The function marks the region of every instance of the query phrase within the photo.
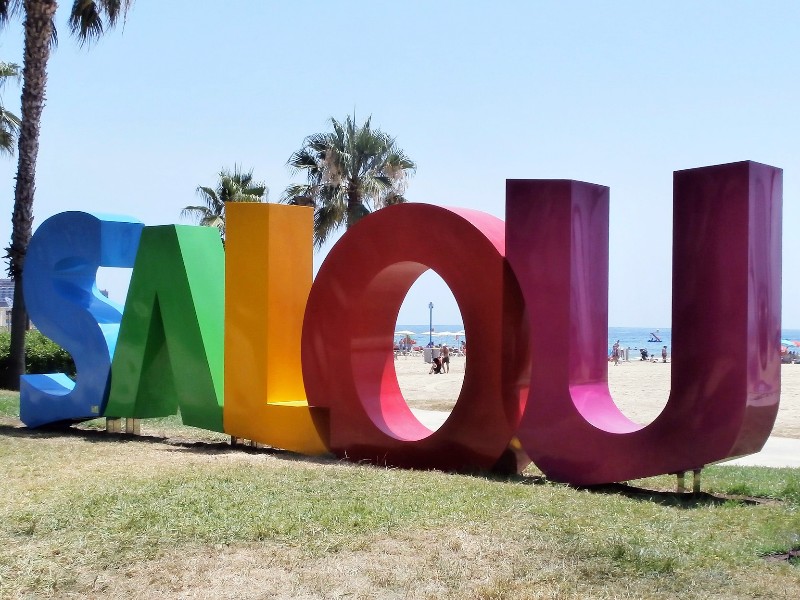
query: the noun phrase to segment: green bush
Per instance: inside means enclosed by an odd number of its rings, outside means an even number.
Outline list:
[[[26,372],[31,373],[51,373],[62,372],[72,377],[75,377],[76,369],[71,357],[66,351],[36,330],[31,330],[26,333]],[[4,381],[9,368],[10,332],[0,332],[0,376]]]

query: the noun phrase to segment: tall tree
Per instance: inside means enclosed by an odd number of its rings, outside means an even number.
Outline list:
[[[289,185],[280,200],[285,203],[311,206],[315,207],[314,222],[314,241],[319,248],[334,231],[342,226],[350,227],[367,214],[388,205],[406,202],[404,195],[408,179],[416,171],[416,165],[397,145],[394,138],[371,126],[371,117],[359,126],[348,116],[343,123],[331,118],[332,131],[314,134],[305,138],[302,148],[289,157],[288,165],[297,173],[305,173],[306,184]]]
[[[20,122],[19,118],[11,112],[6,110],[2,103],[2,99],[0,96],[0,153],[4,153],[9,155],[13,154],[19,130]],[[19,66],[12,63],[0,62],[0,92],[9,78],[19,79]]]
[[[216,188],[198,186],[196,190],[198,195],[202,198],[205,204],[188,206],[181,211],[181,216],[194,219],[199,225],[217,227],[224,244],[225,236],[225,207],[228,202],[265,202],[268,194],[268,189],[264,182],[257,182],[253,180],[253,170],[244,173],[235,164],[233,172],[226,169],[221,170]]]
[[[36,165],[38,154],[41,117],[44,105],[47,80],[47,65],[51,50],[57,38],[54,19],[58,6],[57,0],[0,0],[0,25],[5,25],[11,17],[20,16],[24,17],[24,37],[23,84],[21,96],[21,124],[18,142],[18,163],[13,214],[11,243],[7,250],[9,275],[16,281],[12,317],[9,380],[3,383],[8,387],[18,388],[20,375],[24,373],[25,331],[29,324],[22,290],[25,257],[32,232]],[[98,39],[107,27],[113,27],[120,17],[127,13],[134,0],[74,0],[68,22],[72,34],[83,44]]]

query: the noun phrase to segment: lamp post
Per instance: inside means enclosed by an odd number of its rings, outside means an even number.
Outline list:
[[[431,301],[429,304],[430,319],[429,324],[429,346],[432,347],[432,329],[433,331],[432,322],[432,313],[434,305]]]

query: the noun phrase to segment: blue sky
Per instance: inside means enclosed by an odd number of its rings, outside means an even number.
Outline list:
[[[151,225],[178,222],[181,207],[196,202],[196,185],[214,185],[219,168],[242,164],[268,183],[273,202],[293,179],[285,162],[308,134],[326,129],[328,117],[373,115],[373,123],[393,135],[419,166],[406,194],[412,201],[475,208],[503,218],[505,178],[570,178],[611,187],[610,296],[609,323],[613,326],[669,327],[671,307],[671,191],[673,170],[750,159],[784,168],[784,327],[800,328],[800,270],[792,264],[800,218],[798,205],[800,73],[800,3],[788,1],[746,2],[736,0],[649,2],[510,1],[506,2],[409,1],[389,4],[365,1],[309,2],[228,1],[225,5],[200,0],[136,1],[123,30],[113,31],[91,49],[80,49],[66,30],[67,1],[59,10],[60,44],[52,58],[42,130],[35,210],[37,223],[62,210],[103,211],[134,215]],[[398,320],[403,323],[428,323],[428,301],[435,303],[435,323],[460,322],[455,300],[439,279],[426,275],[411,289]],[[0,35],[0,59],[21,63],[21,25],[13,21]],[[0,195],[6,216],[11,214],[16,162],[0,159]],[[124,294],[124,274],[103,273],[101,282],[117,296]],[[4,94],[5,107],[17,110],[19,89],[9,83]],[[10,223],[1,221],[0,234],[5,247],[10,236]]]

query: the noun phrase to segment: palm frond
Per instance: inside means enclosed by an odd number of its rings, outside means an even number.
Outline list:
[[[263,202],[263,194],[257,194],[239,193],[235,198],[234,202],[255,203],[259,203]]]
[[[339,204],[330,204],[321,206],[315,211],[314,220],[314,241],[317,248],[321,247],[332,233],[346,222],[346,212],[343,205]]]
[[[389,206],[403,203],[407,203],[408,201],[404,196],[400,194],[390,193],[384,198],[383,203],[384,206]]]
[[[315,206],[315,242],[319,247],[337,227],[344,225],[349,227],[371,211],[393,203],[403,202],[408,179],[414,173],[416,166],[397,145],[395,139],[372,127],[370,116],[360,125],[349,114],[342,122],[330,117],[331,131],[313,134],[306,137],[301,148],[291,155],[287,163],[294,174],[304,173],[306,184],[290,184],[282,194],[281,202]]]
[[[196,189],[196,193],[204,202],[207,209],[216,213],[220,212],[223,204],[218,195],[217,190],[203,186],[198,186]]]
[[[100,4],[103,11],[107,16],[109,23],[112,27],[116,25],[120,16],[125,17],[133,4],[134,0],[100,0]]]
[[[312,169],[318,166],[316,153],[307,148],[304,148],[292,154],[292,155],[287,163],[294,171],[295,173],[305,169]]]
[[[21,76],[21,71],[20,66],[14,63],[9,63],[0,61],[0,88],[4,87],[6,79],[14,79],[20,82]]]
[[[58,36],[56,24],[54,18],[51,21],[50,48],[53,49],[57,48],[58,44]]]
[[[22,0],[0,0],[0,27],[3,27],[10,20],[14,18],[18,15],[22,14]]]
[[[204,202],[206,206],[187,206],[181,212],[181,216],[193,218],[201,225],[218,227],[224,245],[226,202],[241,202],[256,203],[266,201],[268,189],[265,183],[254,180],[253,170],[243,171],[239,165],[234,165],[234,170],[222,169],[218,174],[219,178],[216,187],[200,186],[196,187],[196,193]]]
[[[9,155],[13,155],[21,122],[17,116],[4,108],[0,102],[0,153]],[[8,78],[13,78],[19,79],[20,70],[18,65],[11,63],[0,62],[0,91]]]
[[[190,218],[198,222],[207,217],[210,213],[208,207],[204,206],[199,206],[196,205],[192,206],[187,206],[182,209],[180,214],[181,218]]]
[[[223,215],[205,215],[200,221],[200,226],[216,227],[222,231],[224,227],[224,220]]]
[[[117,23],[120,17],[126,15],[134,0],[74,0],[68,23],[72,34],[79,39],[81,45],[90,44],[100,38],[104,32],[106,25],[112,29]]]
[[[14,114],[0,106],[0,127],[10,130],[16,134],[19,130],[21,123],[20,118]]]
[[[95,0],[75,0],[70,16],[68,21],[71,33],[79,39],[81,44],[90,43],[101,37],[104,31],[104,27],[103,20]]]
[[[16,143],[16,134],[3,127],[0,124],[0,154],[13,155],[14,150]]]
[[[290,184],[283,192],[279,200],[281,203],[290,204],[294,203],[296,199],[313,195],[315,186],[304,184]]]

